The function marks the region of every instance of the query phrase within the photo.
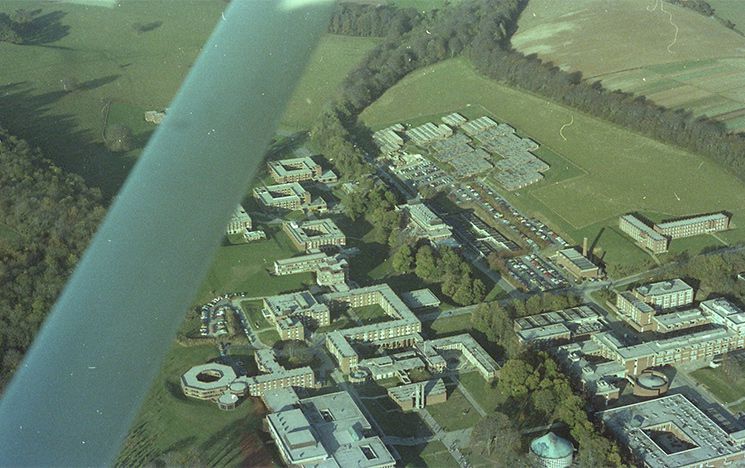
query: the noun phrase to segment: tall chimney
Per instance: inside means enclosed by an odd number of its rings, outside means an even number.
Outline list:
[[[585,236],[583,240],[582,251],[582,255],[587,258],[588,256],[588,238],[586,237]]]

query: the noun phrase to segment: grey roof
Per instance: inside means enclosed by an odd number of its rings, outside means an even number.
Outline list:
[[[566,258],[580,270],[585,271],[596,269],[599,268],[588,259],[581,254],[574,248],[560,250],[558,253]]]
[[[620,217],[620,219],[624,220],[639,230],[647,235],[652,239],[657,241],[666,239],[665,237],[637,218],[631,214],[627,214]]]
[[[654,296],[682,292],[694,289],[681,279],[676,278],[674,279],[647,284],[636,288],[637,292],[645,296]]]
[[[567,440],[558,436],[552,432],[548,432],[548,433],[531,441],[531,451],[540,457],[550,459],[561,459],[572,455],[574,449],[571,443]]]
[[[687,225],[700,223],[704,222],[720,220],[729,218],[729,216],[723,213],[717,213],[713,214],[699,216],[669,221],[656,224],[657,228],[664,229],[669,229]]]

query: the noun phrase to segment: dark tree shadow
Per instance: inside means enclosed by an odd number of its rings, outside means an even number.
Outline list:
[[[108,84],[117,80],[121,75],[117,74],[115,75],[110,75],[103,77],[90,80],[84,82],[79,85],[79,89],[84,90],[92,90],[104,85]]]
[[[160,27],[164,23],[161,21],[154,21],[147,23],[141,23],[137,22],[132,24],[132,28],[138,33],[143,33],[152,31]]]
[[[37,45],[53,43],[63,38],[69,34],[70,27],[61,23],[61,19],[68,13],[61,11],[55,11],[34,17],[35,18],[22,28],[23,45]]]

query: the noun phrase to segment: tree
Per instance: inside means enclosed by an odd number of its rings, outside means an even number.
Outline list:
[[[113,124],[108,126],[104,135],[105,143],[108,149],[113,152],[126,152],[132,149],[133,143],[133,135],[131,130],[129,127],[119,124]]]
[[[414,258],[413,253],[411,248],[408,244],[404,244],[395,252],[392,258],[392,266],[395,271],[402,273],[406,273],[410,272],[413,268],[414,262]]]
[[[524,457],[520,452],[521,436],[510,417],[500,412],[496,412],[478,421],[474,427],[471,434],[470,446],[473,451],[487,457],[498,466],[506,466],[518,464]]]
[[[439,278],[439,273],[437,269],[436,259],[432,249],[429,245],[423,245],[418,250],[416,254],[416,265],[415,272],[417,276],[427,281],[434,281]]]

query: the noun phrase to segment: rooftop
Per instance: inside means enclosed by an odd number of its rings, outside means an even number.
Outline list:
[[[558,254],[563,256],[566,258],[575,266],[581,271],[585,271],[597,269],[598,267],[580,253],[574,248],[559,250]]]
[[[630,224],[638,229],[647,235],[653,240],[658,241],[665,240],[665,237],[660,234],[653,229],[649,226],[634,216],[635,215],[628,214],[621,216],[621,219],[626,221]]]
[[[724,213],[716,213],[712,214],[698,216],[658,223],[656,226],[661,229],[669,229],[687,225],[711,221],[724,220],[729,219],[729,216]]]
[[[653,283],[652,283],[637,287],[635,291],[644,296],[655,296],[674,293],[678,293],[690,290],[691,291],[694,289],[684,281],[678,278],[674,279]]]

